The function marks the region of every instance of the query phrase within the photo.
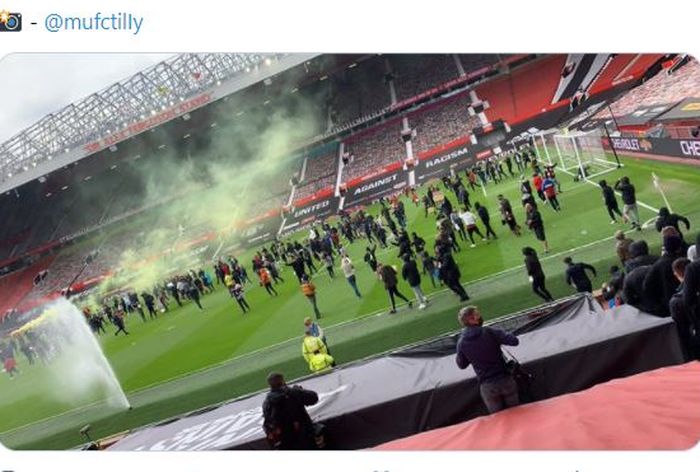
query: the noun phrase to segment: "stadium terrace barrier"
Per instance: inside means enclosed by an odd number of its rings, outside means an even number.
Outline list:
[[[334,449],[355,449],[371,447],[394,439],[461,422],[485,414],[486,410],[480,398],[477,380],[472,368],[462,371],[455,366],[454,354],[459,332],[401,350],[350,364],[326,373],[291,382],[319,393],[319,403],[308,409],[313,418],[324,423],[329,433],[329,444]],[[587,389],[602,382],[684,362],[675,325],[671,319],[654,317],[629,306],[621,306],[606,312],[589,295],[578,295],[501,319],[492,324],[519,335],[520,345],[508,349],[534,377],[532,392],[536,399],[544,399]],[[266,392],[258,393],[134,431],[112,445],[108,450],[188,451],[238,449],[268,449],[263,435],[261,407]]]
[[[607,138],[603,138],[603,144],[606,149],[611,149],[611,143],[615,150],[624,153],[629,153],[640,157],[649,156],[670,157],[696,161],[700,161],[700,139],[647,138],[627,137],[611,137],[609,143]]]

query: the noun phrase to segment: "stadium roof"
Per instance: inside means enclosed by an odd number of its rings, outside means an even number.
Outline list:
[[[311,59],[319,54],[208,53],[204,54],[179,54],[46,116],[0,145],[0,193],[16,187],[161,124]]]

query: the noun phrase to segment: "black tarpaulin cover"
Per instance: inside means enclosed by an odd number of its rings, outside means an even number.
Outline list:
[[[327,374],[303,379],[298,383],[319,393],[320,402],[309,410],[313,418],[327,425],[332,446],[338,449],[364,448],[434,428],[453,424],[487,413],[479,397],[473,369],[459,370],[454,361],[455,333],[427,343],[345,366]],[[588,296],[579,296],[505,318],[497,323],[519,334],[520,345],[509,349],[535,376],[533,390],[538,400],[581,390],[612,379],[683,362],[675,327],[671,320],[654,317],[625,305],[604,313]],[[261,406],[266,393],[262,392],[213,409],[135,431],[116,443],[110,450],[187,450],[266,449],[262,431]]]

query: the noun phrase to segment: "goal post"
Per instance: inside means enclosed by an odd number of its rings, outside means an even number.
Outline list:
[[[557,134],[560,130],[550,130],[546,131],[541,131],[531,136],[532,141],[538,161],[553,165],[557,156],[555,144],[553,141],[553,136]]]
[[[550,135],[558,158],[558,165],[563,172],[573,175],[576,179],[591,180],[606,173],[613,171],[621,166],[615,159],[610,157],[603,146],[603,133],[597,129],[585,132],[581,131],[570,132],[564,131]]]

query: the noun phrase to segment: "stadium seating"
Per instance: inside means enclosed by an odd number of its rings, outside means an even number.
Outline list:
[[[426,90],[458,77],[459,75],[454,55],[448,54],[431,54],[427,55],[390,55],[389,59],[395,79],[394,80],[398,101],[410,98]]]
[[[0,278],[0,317],[4,315],[7,311],[12,309],[29,298],[28,295],[33,288],[33,278],[40,272],[48,268],[53,260],[53,257],[49,256],[39,260],[25,268]]]
[[[552,100],[560,79],[562,69],[565,64],[567,56],[560,54],[558,55],[550,55],[517,68],[510,74],[496,78],[477,87],[476,91],[478,98],[489,102],[490,108],[486,110],[486,114],[490,121],[502,119],[512,124],[534,116],[540,113],[552,104]]]
[[[415,130],[415,137],[412,141],[414,153],[418,155],[437,146],[442,145],[469,134],[472,129],[480,124],[478,117],[469,115],[468,110],[471,101],[468,92],[448,98],[414,114],[409,116],[410,127]]]
[[[394,162],[402,162],[406,155],[405,145],[401,137],[401,120],[395,120],[353,136],[345,142],[345,150],[352,156],[352,160],[344,169],[342,179],[346,182],[370,173],[374,169],[380,168]]]
[[[700,97],[700,64],[693,59],[669,75],[663,70],[639,86],[631,90],[611,105],[613,112],[616,116],[623,116],[631,113],[638,108],[648,106],[662,104],[674,104],[688,97]],[[594,116],[599,119],[610,118],[610,110],[604,109]]]
[[[346,69],[334,75],[332,79],[333,91],[332,100],[332,120],[335,127],[341,127],[347,123],[371,115],[379,110],[387,108],[390,104],[390,98],[389,89],[385,82],[385,68],[383,58],[379,56],[360,62],[357,66],[350,69]]]
[[[338,163],[337,148],[334,146],[325,153],[318,156],[308,158],[307,160],[305,176],[303,181],[296,189],[294,199],[299,200],[308,197],[323,189],[335,185],[337,173]]]

